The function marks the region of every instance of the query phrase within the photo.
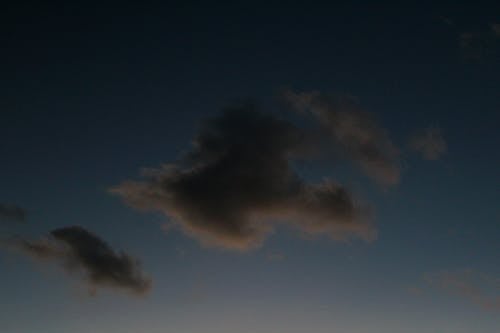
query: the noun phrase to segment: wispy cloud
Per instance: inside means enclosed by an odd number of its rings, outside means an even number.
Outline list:
[[[287,90],[283,95],[293,108],[299,111],[308,112],[318,119],[320,124],[329,131],[331,142],[342,150],[369,176],[384,185],[396,185],[400,179],[400,161],[399,151],[390,139],[386,130],[379,125],[373,115],[363,110],[355,98],[343,95],[329,95],[314,91],[297,93]]]
[[[433,273],[429,273],[425,275],[425,281],[431,285],[467,300],[488,310],[500,311],[500,278],[470,269],[462,269],[464,270],[449,271],[445,270]]]
[[[26,219],[27,214],[26,210],[18,206],[10,204],[4,204],[0,203],[0,220],[11,221],[24,222]]]
[[[496,37],[499,37],[500,39],[500,23],[494,23],[490,25],[492,32],[498,36]]]
[[[138,260],[122,252],[117,253],[105,242],[96,235],[79,226],[75,226],[53,230],[48,237],[34,241],[19,239],[15,240],[15,246],[24,253],[41,262],[53,261],[57,262],[69,273],[80,273],[86,281],[92,293],[98,288],[110,287],[130,291],[137,294],[145,294],[151,289],[151,280],[142,271]]]
[[[274,228],[277,223],[282,223],[308,234],[326,234],[335,239],[345,239],[351,236],[357,236],[369,240],[375,237],[375,230],[370,222],[368,209],[360,204],[346,188],[332,181],[326,180],[318,184],[307,183],[290,166],[290,160],[304,153],[305,132],[289,122],[260,112],[251,106],[242,106],[226,110],[221,116],[206,121],[194,141],[194,148],[180,161],[146,172],[144,181],[127,181],[113,188],[111,192],[120,196],[132,206],[140,209],[161,211],[186,233],[206,244],[235,249],[245,250],[258,246]]]
[[[488,24],[485,22],[481,24],[464,28],[462,24],[458,21],[455,21],[448,17],[442,16],[440,18],[442,22],[451,28],[455,34],[458,42],[458,46],[462,57],[466,60],[474,62],[479,62],[494,58],[500,53],[500,23],[495,22]]]
[[[500,50],[500,24],[493,24],[489,25],[488,29],[484,29],[475,31],[467,31],[459,33],[459,45],[463,55],[466,59],[473,60],[481,60],[489,58],[498,54]]]
[[[447,150],[447,144],[445,140],[442,135],[441,130],[437,127],[429,127],[425,129],[420,131],[410,138],[409,143],[410,148],[421,154],[424,159],[431,160],[436,160],[440,158]]]

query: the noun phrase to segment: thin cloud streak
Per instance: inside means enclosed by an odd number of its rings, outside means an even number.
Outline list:
[[[424,278],[429,285],[437,287],[453,295],[458,296],[480,306],[484,309],[492,311],[500,311],[500,278],[489,275],[485,273],[469,269],[463,269],[465,270],[449,271],[445,270],[433,273],[426,274]]]

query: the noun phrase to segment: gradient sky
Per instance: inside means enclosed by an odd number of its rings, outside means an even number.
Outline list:
[[[278,4],[253,2],[199,5],[181,1],[166,5],[39,4],[19,3],[4,6],[1,12],[0,167],[0,267],[0,331],[7,333],[61,333],[212,332],[222,333],[287,332],[381,333],[386,332],[492,333],[500,331],[500,206],[498,202],[500,183],[500,94],[500,6],[444,4],[409,6],[364,2],[348,5]],[[239,251],[201,243],[199,238],[164,226],[170,219],[157,211],[143,211],[132,208],[109,189],[129,180],[141,180],[140,170],[175,162],[190,150],[203,119],[218,116],[224,107],[251,100],[260,110],[300,126],[303,115],[288,111],[282,92],[352,95],[362,109],[372,114],[398,150],[399,183],[381,187],[350,163],[332,158],[295,162],[292,167],[306,182],[317,182],[329,176],[373,206],[377,239],[337,241],[323,234],[310,237],[280,224],[258,247]],[[77,225],[89,230],[114,248],[141,260],[143,270],[152,280],[152,288],[142,296],[100,286],[91,295],[81,271],[68,271],[56,261],[39,261],[6,244],[13,237],[34,241],[57,229]],[[430,130],[447,144],[431,158],[415,148],[414,140]]]

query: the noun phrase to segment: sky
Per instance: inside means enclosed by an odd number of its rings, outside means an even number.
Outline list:
[[[0,150],[0,331],[8,333],[115,333],[212,332],[223,333],[286,332],[380,333],[387,332],[492,333],[500,331],[500,266],[499,143],[500,6],[496,4],[463,4],[436,1],[432,4],[400,5],[364,1],[347,4],[234,2],[223,4],[173,1],[160,4],[116,3],[48,3],[12,2],[1,9]]]

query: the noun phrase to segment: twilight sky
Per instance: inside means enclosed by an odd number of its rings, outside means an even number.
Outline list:
[[[271,333],[396,333],[495,333],[500,331],[500,153],[500,5],[422,4],[411,6],[363,2],[348,5],[258,2],[195,4],[179,1],[161,5],[68,3],[35,4],[19,2],[6,5],[1,9],[0,170],[0,333],[164,333]]]

